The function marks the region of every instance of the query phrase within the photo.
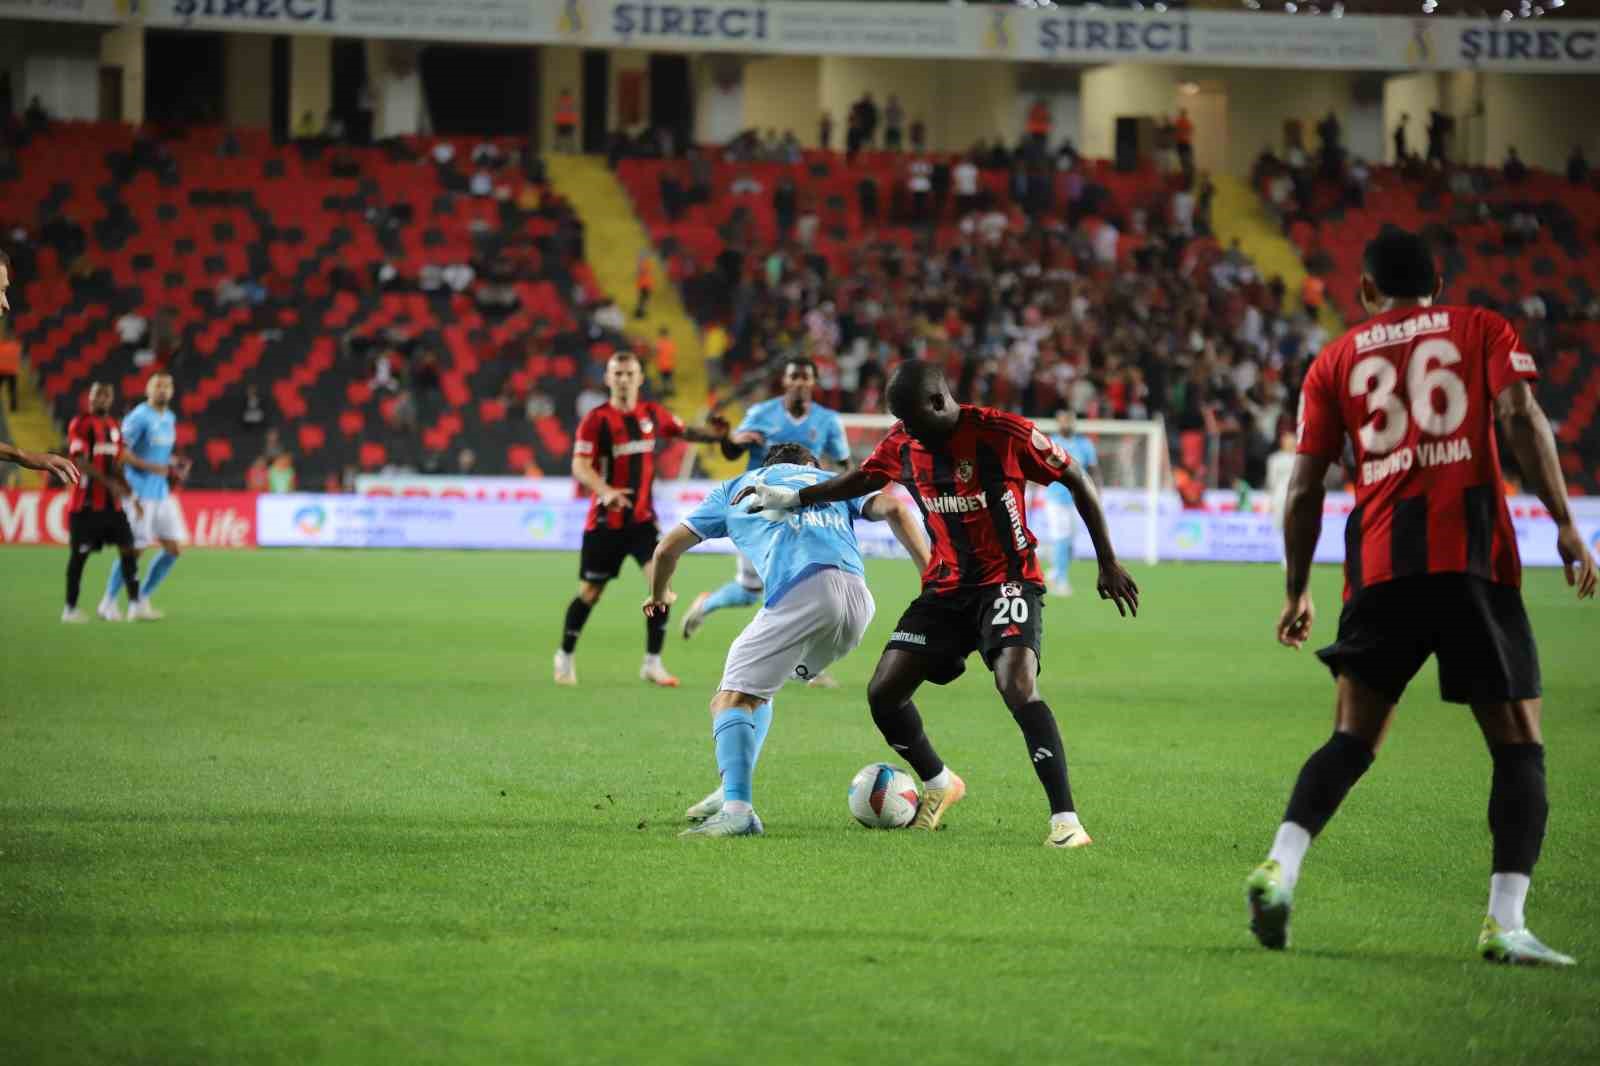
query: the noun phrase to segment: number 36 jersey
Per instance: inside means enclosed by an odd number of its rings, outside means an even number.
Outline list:
[[[1520,586],[1520,560],[1505,494],[1494,430],[1495,398],[1515,381],[1538,377],[1534,359],[1522,347],[1513,327],[1499,314],[1476,307],[1439,306],[1392,309],[1350,330],[1321,353],[1306,376],[1301,399],[1297,451],[1337,461],[1348,438],[1355,454],[1352,478],[1356,502],[1346,526],[1346,599],[1358,590],[1396,578],[1428,573],[1467,573],[1513,587]]]

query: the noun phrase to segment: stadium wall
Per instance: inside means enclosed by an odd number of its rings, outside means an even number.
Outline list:
[[[230,125],[248,128],[268,128],[271,124],[272,72],[272,38],[260,35],[228,34],[224,42],[224,116]]]
[[[302,35],[291,38],[289,102],[289,118],[291,131],[299,123],[302,116],[309,111],[316,119],[317,129],[321,128],[332,102],[332,37]]]
[[[121,109],[120,120],[135,125],[143,122],[145,111],[145,36],[143,26],[135,23],[130,23],[103,32],[100,41],[100,63],[104,66],[119,68],[121,73]]]

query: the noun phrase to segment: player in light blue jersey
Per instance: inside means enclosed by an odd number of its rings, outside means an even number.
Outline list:
[[[799,444],[780,444],[769,449],[764,466],[716,487],[698,507],[664,537],[655,551],[651,593],[643,608],[649,618],[667,609],[671,602],[670,581],[680,557],[700,541],[726,537],[753,563],[763,583],[765,604],[730,646],[719,688],[710,704],[715,752],[723,784],[686,813],[699,824],[682,835],[713,837],[758,835],[764,830],[753,809],[752,773],[771,722],[773,697],[788,679],[809,680],[858,645],[875,610],[852,526],[855,520],[887,521],[921,572],[929,563],[929,548],[914,510],[896,497],[882,493],[798,510],[751,513],[733,503],[743,489],[753,484],[799,489],[827,479],[810,450]]]
[[[1071,493],[1064,484],[1057,482],[1046,487],[1047,533],[1052,545],[1050,590],[1056,595],[1071,596],[1071,589],[1068,573],[1072,559],[1076,511]],[[1057,412],[1057,432],[1052,439],[1079,465],[1083,468],[1098,488],[1100,483],[1097,452],[1094,443],[1087,437],[1077,434],[1077,415],[1069,409]]]
[[[181,480],[188,472],[188,461],[172,455],[177,439],[176,415],[171,406],[174,388],[172,375],[161,371],[150,376],[146,386],[146,401],[127,414],[121,428],[127,453],[123,470],[133,492],[126,505],[137,551],[159,543],[161,549],[140,585],[141,597],[128,603],[128,618],[154,620],[162,616],[150,603],[150,597],[170,572],[180,554],[182,542],[188,539],[181,512],[168,484],[169,474]],[[124,583],[120,567],[113,567],[97,614],[106,620],[121,620],[117,600]]]
[[[747,470],[761,469],[770,449],[778,444],[795,443],[839,469],[847,469],[850,452],[839,414],[812,401],[817,379],[816,365],[808,358],[796,357],[786,364],[783,379],[784,394],[753,405],[722,447],[728,459],[743,454],[748,456]],[[736,578],[716,590],[698,595],[682,621],[683,638],[690,638],[711,613],[722,608],[753,605],[761,600],[762,582],[756,569],[742,552],[737,556]]]

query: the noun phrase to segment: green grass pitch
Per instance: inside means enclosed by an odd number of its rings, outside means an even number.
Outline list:
[[[749,613],[721,613],[688,645],[673,635],[666,657],[685,687],[655,691],[638,682],[643,584],[631,569],[596,610],[578,652],[579,689],[552,687],[549,661],[576,570],[571,555],[352,552],[187,554],[158,598],[169,619],[131,627],[58,625],[64,550],[0,550],[0,1063],[860,1063],[890,1057],[934,1063],[1593,1062],[1600,1045],[1600,917],[1595,900],[1600,832],[1600,608],[1579,607],[1553,571],[1531,573],[1527,593],[1544,660],[1552,823],[1528,908],[1535,932],[1582,963],[1563,973],[1492,968],[1471,951],[1488,889],[1487,757],[1466,711],[1439,703],[1431,665],[1413,689],[1385,751],[1306,862],[1290,952],[1262,952],[1246,932],[1241,881],[1266,850],[1299,764],[1330,732],[1332,684],[1315,660],[1271,642],[1281,577],[1274,567],[1172,566],[1143,570],[1145,613],[1127,622],[1091,594],[1092,566],[1081,566],[1079,597],[1048,604],[1043,689],[1062,722],[1079,810],[1098,843],[1082,852],[1046,851],[1044,802],[1019,735],[976,659],[958,684],[921,694],[929,734],[971,790],[938,835],[866,832],[848,819],[843,792],[854,770],[887,755],[864,707],[864,682],[915,581],[905,564],[872,564],[879,614],[861,651],[837,668],[839,691],[785,690],[755,783],[765,839],[678,841],[682,810],[715,784],[706,704],[728,643]],[[722,557],[688,559],[677,585],[685,599],[732,573]],[[1338,614],[1337,573],[1317,574],[1322,639]],[[84,599],[92,607],[111,557],[91,565]]]

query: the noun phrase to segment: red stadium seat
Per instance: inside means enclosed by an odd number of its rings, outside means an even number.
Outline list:
[[[179,448],[188,448],[193,446],[199,437],[194,423],[186,422],[178,422],[176,429],[176,443]]]
[[[322,426],[314,423],[302,423],[298,428],[298,439],[301,451],[306,454],[313,454],[322,449],[326,443],[326,433]]]
[[[523,473],[536,466],[534,450],[530,446],[519,444],[513,444],[508,447],[506,455],[508,470],[514,473]]]
[[[362,442],[359,451],[359,463],[362,468],[368,470],[376,469],[385,465],[388,458],[386,449],[381,443],[373,442]]]
[[[218,469],[234,458],[234,449],[232,443],[228,439],[220,437],[214,437],[207,440],[204,446],[204,453],[207,461],[214,470]]]
[[[338,425],[341,433],[348,437],[360,436],[365,427],[365,417],[361,411],[352,409],[346,409],[339,414]]]

